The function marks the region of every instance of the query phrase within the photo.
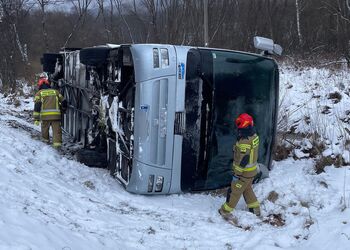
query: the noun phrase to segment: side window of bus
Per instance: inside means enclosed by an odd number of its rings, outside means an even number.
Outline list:
[[[157,48],[153,48],[153,67],[155,68],[159,68],[159,50]]]

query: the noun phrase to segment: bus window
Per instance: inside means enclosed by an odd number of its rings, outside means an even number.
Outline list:
[[[200,137],[200,150],[192,157],[191,166],[183,161],[182,171],[190,173],[191,178],[182,180],[182,188],[193,190],[203,190],[219,188],[230,184],[233,156],[232,150],[236,136],[236,129],[234,125],[234,119],[241,113],[245,112],[249,113],[254,117],[257,130],[260,138],[259,163],[269,166],[270,160],[270,155],[273,143],[272,139],[275,132],[277,93],[278,81],[276,77],[276,65],[273,60],[259,56],[245,53],[200,49],[201,63],[200,77],[194,78],[206,85],[212,85],[212,96],[208,96],[203,86],[198,93],[200,101],[196,110],[202,125],[208,109],[210,110],[209,125],[196,126],[197,132],[192,137]],[[186,98],[190,98],[187,94],[194,87],[193,76],[186,83]],[[209,148],[207,159],[202,153],[206,147],[203,143],[208,143],[207,147]],[[193,107],[186,106],[186,114],[193,111]],[[186,130],[196,125],[186,122]]]

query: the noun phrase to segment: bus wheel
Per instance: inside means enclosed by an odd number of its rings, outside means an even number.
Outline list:
[[[106,168],[107,166],[107,154],[103,152],[99,152],[95,150],[87,149],[82,149],[78,151],[77,151],[75,155],[76,158],[79,162],[84,164],[90,167],[102,168]]]
[[[110,48],[106,47],[94,47],[92,48],[87,48],[80,50],[80,62],[85,65],[92,66],[96,66],[94,67],[100,66],[108,61],[107,60],[109,54]]]

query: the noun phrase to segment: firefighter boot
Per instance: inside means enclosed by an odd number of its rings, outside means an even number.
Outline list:
[[[230,212],[225,211],[222,207],[218,210],[219,214],[223,217],[223,219],[234,225],[237,225],[238,221],[236,217]]]
[[[261,217],[261,214],[260,207],[256,207],[254,208],[249,208],[249,212],[253,213],[254,214],[258,217]]]

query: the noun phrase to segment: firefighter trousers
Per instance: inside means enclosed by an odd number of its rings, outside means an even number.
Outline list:
[[[260,205],[253,190],[252,186],[253,180],[255,178],[249,178],[241,177],[237,180],[231,182],[231,186],[228,190],[227,194],[226,203],[231,209],[235,208],[242,194],[249,209],[253,209],[255,214],[255,210],[257,210],[256,213],[260,213]]]
[[[51,120],[53,121],[48,120],[45,120],[41,121],[41,132],[43,141],[47,142],[48,144],[50,141],[49,135],[49,131],[50,127],[52,127],[53,139],[53,146],[56,147],[61,147],[62,143],[62,136],[61,121],[59,120]]]

